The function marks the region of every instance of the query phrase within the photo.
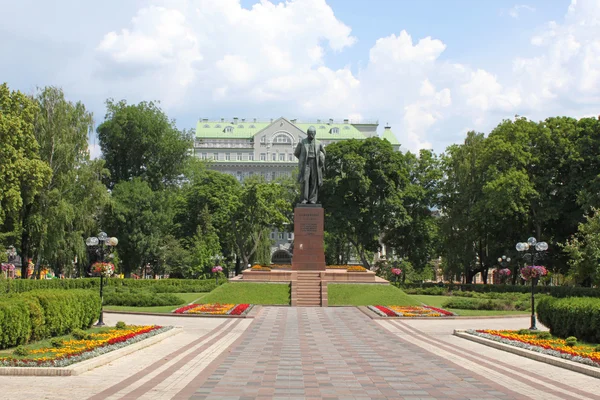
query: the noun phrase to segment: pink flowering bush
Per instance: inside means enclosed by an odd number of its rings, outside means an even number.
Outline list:
[[[223,271],[223,268],[220,266],[215,266],[212,268],[212,272],[214,273],[218,273]]]
[[[541,277],[547,275],[547,271],[545,267],[543,266],[528,266],[521,268],[520,273],[521,277],[527,281]]]
[[[392,268],[391,271],[393,275],[398,276],[402,274],[402,270],[398,268]]]

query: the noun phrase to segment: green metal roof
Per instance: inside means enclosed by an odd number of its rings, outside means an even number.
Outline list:
[[[366,139],[365,135],[353,126],[351,124],[337,123],[330,124],[328,123],[299,123],[294,125],[304,132],[306,132],[310,126],[314,126],[316,130],[316,138],[319,140],[336,140],[359,139]],[[332,133],[335,128],[337,127],[338,133]]]
[[[198,121],[196,128],[196,138],[217,139],[250,139],[260,131],[269,126],[277,120],[271,122],[239,122],[235,124],[231,122],[209,121]],[[317,132],[316,136],[318,140],[335,140],[358,139],[366,139],[365,135],[358,130],[353,125],[344,123],[300,123],[292,124],[305,133],[310,126],[314,126]],[[231,131],[226,133],[226,127],[231,127]],[[334,133],[336,128],[338,133]]]
[[[392,145],[401,145],[401,144],[391,130],[392,129],[385,129],[383,134],[382,139],[388,140]]]
[[[198,121],[196,129],[196,138],[209,138],[250,139],[258,132],[271,124],[268,122],[238,122],[236,125],[230,122],[210,121]],[[229,132],[225,131],[226,127],[231,127],[233,131]]]

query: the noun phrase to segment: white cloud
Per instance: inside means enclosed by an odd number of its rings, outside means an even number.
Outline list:
[[[536,10],[535,8],[528,5],[516,5],[509,9],[508,12],[509,16],[516,19],[519,18],[521,11],[524,10],[532,12],[535,12]]]

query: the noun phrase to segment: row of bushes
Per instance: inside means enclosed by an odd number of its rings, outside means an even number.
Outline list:
[[[477,310],[517,311],[523,311],[530,310],[530,302],[526,300],[519,300],[517,301],[505,299],[465,298],[457,297],[448,300],[443,303],[442,307],[448,309]]]
[[[98,292],[89,290],[40,290],[19,294],[8,295],[0,297],[0,349],[27,343],[32,340],[37,340],[66,334],[75,329],[89,328],[94,321],[98,318],[101,306]]]
[[[110,278],[105,280],[105,286],[138,288],[142,288],[150,290],[156,293],[186,293],[209,292],[213,290],[216,286],[215,279],[200,280],[184,279],[169,279],[155,280]],[[21,293],[41,289],[99,289],[100,278],[83,278],[81,279],[62,279],[40,280],[25,280],[21,279],[11,280],[0,280],[0,294],[7,293]],[[225,283],[227,279],[219,279],[219,284]]]
[[[417,294],[428,294],[441,295],[449,290],[452,291],[459,290],[465,292],[469,292],[490,293],[495,292],[500,293],[504,292],[531,293],[531,285],[524,285],[466,284],[450,284],[428,283],[418,284],[412,283],[400,285],[408,293],[414,290],[431,291],[431,293],[414,293]],[[570,286],[546,286],[538,285],[534,288],[536,293],[544,293],[556,298],[577,297],[591,297],[600,298],[600,288],[594,288]]]
[[[104,305],[139,307],[178,305],[184,303],[184,300],[172,293],[158,293],[142,289],[122,287],[109,287],[104,293]]]
[[[594,298],[564,298],[560,299],[547,297],[538,302],[536,309],[539,321],[549,328],[551,333],[556,336],[563,338],[574,336],[581,340],[593,343],[600,343],[600,299]]]

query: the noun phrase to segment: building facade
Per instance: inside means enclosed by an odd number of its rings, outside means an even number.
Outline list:
[[[269,181],[285,176],[291,176],[299,165],[293,154],[297,144],[307,136],[306,132],[310,126],[314,126],[317,133],[315,138],[326,146],[332,143],[350,139],[364,140],[377,135],[378,121],[354,122],[347,119],[337,123],[333,119],[302,122],[281,117],[267,121],[250,120],[237,118],[229,120],[223,118],[219,120],[198,119],[192,155],[209,162],[210,168],[233,176],[241,182],[247,177],[258,175]],[[278,253],[278,258],[288,251],[293,240],[293,232],[272,231],[271,238],[275,244],[272,249],[272,254]],[[388,125],[383,131],[383,139],[387,139],[398,152],[400,144]]]

